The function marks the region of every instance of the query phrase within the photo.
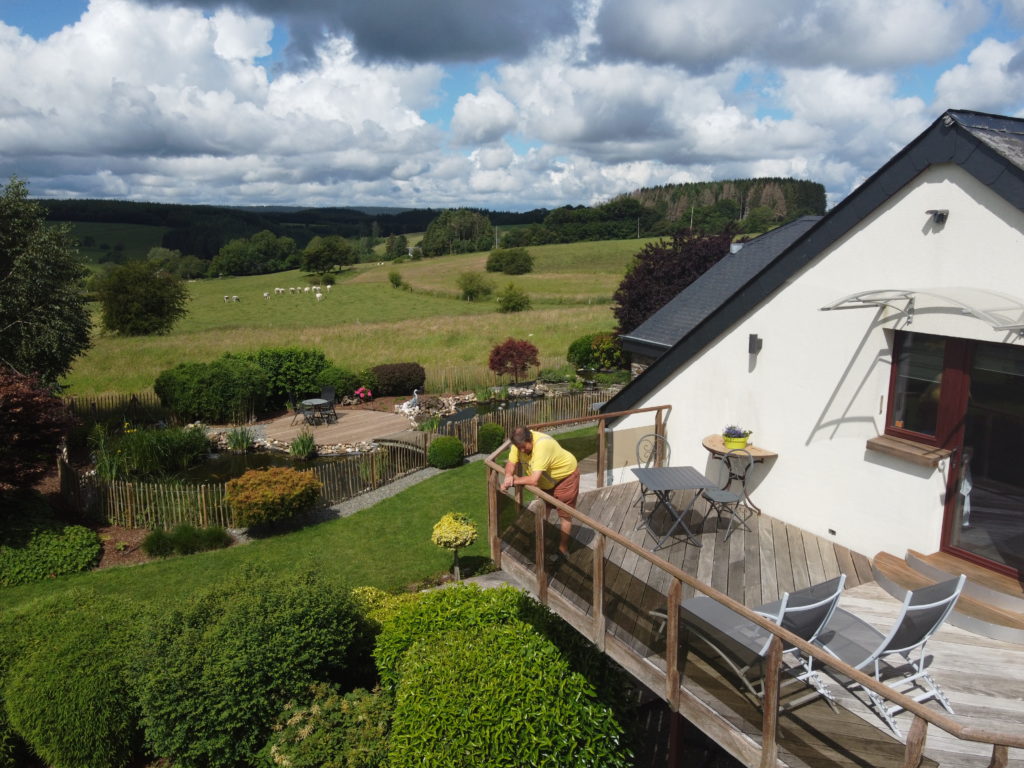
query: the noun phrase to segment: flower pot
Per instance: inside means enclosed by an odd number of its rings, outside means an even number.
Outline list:
[[[724,447],[726,450],[730,450],[746,448],[748,443],[748,437],[731,437],[723,436]]]

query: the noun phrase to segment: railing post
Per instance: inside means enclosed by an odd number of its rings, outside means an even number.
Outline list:
[[[781,639],[777,636],[773,636],[764,663],[764,672],[762,706],[762,743],[761,768],[774,768],[777,764],[777,728],[780,694],[780,674],[783,652]]]
[[[668,592],[665,659],[666,665],[666,696],[672,712],[678,712],[680,700],[679,644],[679,609],[682,592],[682,582],[677,578],[673,578]]]
[[[596,488],[604,488],[606,461],[606,449],[605,418],[599,418],[598,423],[597,467]]]
[[[537,504],[535,512],[535,543],[536,589],[538,601],[547,605],[547,584],[545,554],[544,525],[544,519],[546,515],[546,507],[542,504]],[[517,486],[520,490],[518,495],[520,502],[522,497],[521,486]]]
[[[595,539],[593,553],[592,583],[593,587],[593,609],[592,613],[594,620],[592,641],[600,652],[605,652],[605,638],[606,624],[603,595],[604,591],[604,556],[606,539],[604,533],[598,533]]]
[[[927,733],[928,722],[919,716],[915,716],[907,736],[903,763],[901,768],[917,768],[921,765],[924,745]]]
[[[1004,745],[999,745],[993,745],[992,759],[987,768],[1005,768],[1008,764],[1008,747]]]
[[[498,473],[488,467],[488,523],[491,558],[496,568],[501,569],[501,550],[498,526],[499,499],[498,492]]]

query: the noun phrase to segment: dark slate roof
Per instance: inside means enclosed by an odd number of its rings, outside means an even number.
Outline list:
[[[955,163],[1020,210],[1024,210],[1024,119],[960,110],[948,110],[841,202],[799,236],[780,254],[696,322],[640,375],[603,405],[602,411],[608,413],[632,408],[751,311],[765,301],[792,276],[813,260],[932,164]],[[684,301],[698,280],[673,301]],[[722,266],[720,261],[708,274]]]
[[[657,357],[692,330],[783,252],[822,217],[806,216],[785,224],[746,243],[736,252],[727,255],[633,331],[621,337],[625,349]]]

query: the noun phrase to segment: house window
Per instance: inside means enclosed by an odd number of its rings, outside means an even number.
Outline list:
[[[937,429],[939,406],[942,395],[942,381],[946,340],[940,337],[911,333],[901,333],[897,339],[897,352],[893,373],[890,425],[893,430],[927,436],[934,439]]]

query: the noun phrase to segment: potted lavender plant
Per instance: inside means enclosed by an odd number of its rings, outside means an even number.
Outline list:
[[[751,430],[745,429],[735,425],[727,425],[722,432],[724,446],[726,450],[745,448],[748,444],[748,440]]]

